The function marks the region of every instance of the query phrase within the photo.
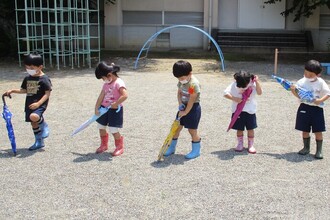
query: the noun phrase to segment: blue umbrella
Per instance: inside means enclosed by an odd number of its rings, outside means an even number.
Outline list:
[[[100,115],[99,113],[99,115],[95,115],[95,114],[90,118],[82,124],[74,131],[73,132],[71,135],[71,136],[75,136],[74,135],[88,127],[91,123],[95,122],[95,121],[109,110],[111,106],[107,107],[100,107],[99,110]],[[115,111],[118,113],[120,111],[121,107],[122,106],[118,106],[118,109]]]
[[[314,92],[305,89],[296,85],[296,87],[295,85],[296,91],[301,101],[307,102],[309,103],[313,103],[315,100],[313,93]],[[275,80],[283,86],[283,88],[284,88],[289,91],[291,86],[293,83],[287,80],[282,78],[275,75],[272,75],[272,78],[277,79]],[[319,104],[322,106],[324,106],[324,103]]]
[[[3,105],[4,103],[2,116],[6,122],[7,132],[8,130],[8,136],[11,143],[12,151],[14,155],[15,157],[16,155],[16,144],[14,132],[13,126],[11,122],[12,114],[9,110],[7,104],[6,106],[5,98],[3,98],[7,95],[2,95]],[[10,94],[8,97],[11,98]]]

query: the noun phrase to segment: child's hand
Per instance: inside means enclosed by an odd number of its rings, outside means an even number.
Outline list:
[[[38,102],[37,102],[30,104],[29,107],[32,111],[33,110],[39,108],[40,106]]]
[[[321,101],[321,99],[315,99],[313,103],[317,105],[319,105],[324,102]]]
[[[242,98],[234,97],[233,95],[232,100],[235,102],[240,103],[242,100]]]
[[[290,87],[291,91],[295,91],[296,87],[294,84],[290,84],[292,85]]]
[[[187,115],[188,113],[185,112],[187,111],[179,111],[178,116],[180,118]]]
[[[98,109],[99,108],[95,108],[95,115],[99,115],[100,113]]]
[[[253,81],[258,82],[259,80],[259,79],[258,75],[255,75]]]
[[[12,90],[9,90],[7,91],[2,95],[10,97],[11,99],[11,95],[10,95],[12,92]]]
[[[118,103],[117,105],[115,101],[114,103],[111,104],[111,109],[118,109]]]
[[[186,107],[184,104],[180,104],[178,108],[179,111],[184,111]]]

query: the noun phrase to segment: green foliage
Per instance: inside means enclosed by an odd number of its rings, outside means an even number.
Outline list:
[[[307,18],[312,15],[314,10],[319,7],[325,5],[330,9],[330,0],[293,0],[291,7],[288,8],[280,14],[287,16],[290,14],[294,14],[294,22],[299,21],[302,16]],[[264,2],[264,3],[269,4],[274,4],[277,2],[281,2],[281,0],[269,0]]]
[[[7,56],[15,55],[16,53],[17,47],[15,43],[16,43],[16,34],[15,13],[15,1],[11,0],[1,0],[0,3],[0,34],[1,32],[0,41],[0,49],[6,53],[0,52],[0,56],[6,55]],[[5,48],[4,50],[2,49]]]

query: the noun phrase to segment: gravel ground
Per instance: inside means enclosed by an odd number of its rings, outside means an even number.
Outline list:
[[[1,170],[0,219],[330,219],[329,195],[330,139],[328,134],[324,133],[324,160],[314,160],[315,146],[314,135],[310,155],[301,156],[296,153],[302,146],[301,133],[294,129],[295,115],[299,103],[293,96],[270,78],[273,68],[273,63],[237,62],[226,62],[226,72],[220,72],[217,60],[204,60],[192,59],[193,71],[202,84],[201,104],[202,114],[199,131],[202,138],[202,153],[199,158],[192,160],[185,160],[183,156],[191,150],[190,138],[187,130],[183,130],[179,140],[176,154],[169,157],[163,162],[157,162],[158,151],[169,131],[177,110],[176,91],[177,80],[172,76],[171,70],[173,63],[178,59],[150,59],[146,62],[141,61],[138,71],[133,69],[133,59],[116,59],[112,60],[123,68],[119,74],[127,85],[129,97],[124,106],[124,128],[120,131],[125,137],[126,148],[122,156],[113,158],[110,153],[114,148],[111,138],[109,151],[98,156],[94,153],[100,142],[96,125],[92,125],[74,137],[70,136],[71,132],[93,114],[94,107],[102,82],[95,79],[93,69],[44,69],[52,79],[53,87],[49,108],[44,115],[51,128],[50,137],[45,141],[46,147],[42,150],[31,152],[27,150],[34,140],[30,125],[24,122],[23,108],[25,96],[15,94],[7,103],[14,116],[13,121],[18,149],[17,157],[12,157],[4,120],[0,124],[0,164]],[[258,127],[255,131],[257,155],[233,152],[236,142],[234,131],[226,132],[230,117],[230,101],[223,97],[223,91],[232,80],[233,73],[240,69],[248,70],[258,75],[262,81],[263,95],[258,96]],[[0,87],[2,92],[12,88],[19,88],[24,75],[23,70],[14,63],[2,63],[0,71]],[[303,65],[279,64],[279,75],[294,81],[302,77]],[[326,121],[329,121],[330,111],[327,105],[325,111]],[[330,76],[323,76],[329,84]]]

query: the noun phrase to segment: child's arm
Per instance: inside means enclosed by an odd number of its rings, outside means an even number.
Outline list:
[[[182,99],[181,101],[182,95],[180,89],[178,89],[177,94],[177,99],[180,107],[181,103],[182,105]]]
[[[116,109],[117,109],[119,105],[125,101],[128,97],[127,91],[125,87],[121,87],[119,90],[119,91],[121,95],[117,101],[113,103],[112,102],[111,108]]]
[[[45,101],[49,99],[51,91],[49,90],[47,91],[45,91],[45,95],[37,102],[33,103],[30,105],[29,104],[29,108],[33,110],[39,108]]]
[[[262,94],[262,90],[261,85],[259,79],[259,77],[257,76],[255,76],[256,90],[257,94],[260,95]]]
[[[95,115],[99,115],[99,108],[100,108],[105,95],[104,90],[102,89],[96,102],[95,107]]]
[[[300,99],[300,98],[296,91],[296,86],[292,84],[290,87],[292,94],[296,97]]]
[[[241,98],[235,97],[230,94],[231,93],[227,93],[223,96],[226,98],[235,102],[239,103],[243,100]]]
[[[24,89],[20,88],[22,89],[15,89],[9,90],[4,93],[4,95],[8,96],[13,93],[22,94],[27,93],[27,91],[28,90]]]
[[[319,105],[325,101],[330,97],[330,95],[324,95],[326,96],[321,97],[323,98],[315,99],[313,103],[317,105]]]
[[[194,94],[190,94],[189,100],[186,107],[184,111],[179,111],[178,117],[182,117],[188,114],[192,108],[194,103],[195,103],[196,99],[197,99],[198,95],[197,93],[192,93]],[[179,103],[180,105],[180,102]]]

